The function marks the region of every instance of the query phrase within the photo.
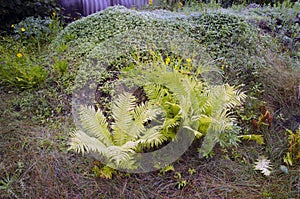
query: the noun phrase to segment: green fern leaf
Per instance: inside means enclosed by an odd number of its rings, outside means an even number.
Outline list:
[[[108,125],[104,116],[101,110],[99,110],[95,112],[94,108],[90,107],[81,106],[80,111],[80,119],[82,127],[87,135],[97,138],[107,146],[109,146],[113,144],[112,142],[111,135],[108,129]]]
[[[143,136],[142,135],[138,141],[138,142],[147,148],[151,148],[156,147],[162,144],[163,142],[168,140],[168,137],[167,137],[159,131],[163,127],[161,126],[156,126],[149,129],[145,132]]]
[[[101,154],[106,154],[107,152],[107,146],[97,139],[93,137],[91,137],[84,132],[80,130],[79,130],[72,133],[71,134],[72,137],[71,138],[70,145],[68,149],[69,150],[73,150],[78,153],[82,153],[83,156],[85,152],[97,152]]]
[[[256,141],[259,145],[263,145],[264,144],[264,140],[262,135],[250,134],[252,135],[242,135],[237,137],[240,138],[244,140],[249,140]]]
[[[127,140],[130,140],[134,138],[134,137],[129,134],[132,123],[133,118],[132,115],[132,111],[134,110],[135,104],[135,99],[133,95],[129,93],[125,92],[125,93],[120,95],[114,102],[112,108],[112,114],[114,119],[114,123],[112,124],[112,128],[114,131],[113,139],[114,137],[114,143],[119,146],[124,144]]]

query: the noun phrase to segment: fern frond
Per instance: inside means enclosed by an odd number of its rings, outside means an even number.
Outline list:
[[[90,136],[99,139],[104,145],[109,146],[113,144],[112,141],[111,135],[108,129],[108,125],[106,119],[103,114],[101,110],[99,110],[96,112],[94,108],[86,106],[82,106],[81,108],[80,106],[80,119],[81,125],[84,130],[85,133]]]
[[[247,97],[244,92],[240,89],[237,89],[239,88],[232,86],[227,85],[229,84],[225,84],[223,85],[224,91],[225,96],[226,94],[226,107],[231,108],[233,108],[242,104],[242,103],[246,98]]]
[[[264,156],[260,156],[257,160],[254,165],[254,169],[256,170],[260,170],[262,174],[266,175],[264,176],[269,176],[271,174],[271,170],[272,168],[270,164],[270,160],[269,160],[265,157]]]
[[[237,137],[240,138],[244,140],[249,140],[256,141],[259,145],[263,145],[264,144],[264,140],[263,135],[249,134],[251,135],[241,135]]]
[[[73,150],[78,153],[82,153],[83,156],[85,152],[97,152],[101,154],[105,154],[107,153],[106,148],[107,150],[107,146],[97,139],[93,137],[91,137],[87,134],[84,132],[80,130],[79,130],[72,133],[71,134],[70,146],[69,146],[68,150]]]
[[[227,129],[231,128],[233,124],[232,121],[235,119],[230,117],[230,113],[229,113],[225,110],[221,110],[213,115],[212,117],[208,117],[211,121],[206,131],[206,134],[200,150],[201,155],[206,156],[211,152],[216,143],[220,141],[220,137],[221,133],[225,131]]]
[[[120,163],[121,162],[128,161],[132,158],[132,154],[135,153],[132,149],[125,148],[121,146],[111,146],[107,148],[107,153],[105,154],[108,159],[110,163],[108,165],[112,163],[116,164],[114,165],[119,165]]]
[[[147,148],[157,147],[158,146],[162,144],[163,142],[168,140],[168,137],[167,137],[159,131],[163,127],[161,126],[157,126],[147,129],[147,130],[144,135],[139,138],[138,142],[143,146]]]
[[[175,117],[171,118],[166,118],[166,119],[163,124],[163,129],[167,130],[171,128],[173,128],[180,125],[181,117],[180,115],[176,115]]]
[[[160,108],[154,108],[153,106],[146,102],[147,103],[143,103],[135,108],[133,112],[133,120],[130,131],[128,133],[133,137],[136,139],[145,131],[146,131],[146,128],[145,123],[156,119],[158,115],[162,112]]]
[[[114,101],[112,108],[112,112],[114,120],[114,123],[112,124],[112,128],[114,131],[113,139],[114,137],[114,143],[119,146],[123,144],[128,140],[132,139],[133,137],[129,134],[127,133],[129,132],[132,125],[133,118],[132,115],[132,111],[134,110],[135,104],[135,97],[131,94],[126,92],[122,94]]]
[[[171,100],[171,95],[167,90],[167,89],[162,87],[160,84],[152,83],[147,83],[143,88],[147,96],[150,100],[150,101],[153,100],[155,101],[155,104],[159,104],[161,105],[167,101]]]
[[[204,134],[203,134],[200,132],[194,129],[193,129],[189,126],[183,126],[184,129],[188,129],[188,130],[192,131],[197,138],[201,138]]]
[[[112,175],[117,172],[116,171],[116,170],[108,166],[105,166],[100,169],[99,170],[97,174],[99,176],[106,179],[112,179]]]

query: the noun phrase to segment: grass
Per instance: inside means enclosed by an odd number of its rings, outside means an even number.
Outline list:
[[[1,198],[24,198],[28,197],[37,198],[147,198],[239,198],[247,196],[247,198],[288,198],[297,197],[299,190],[299,171],[297,167],[291,168],[289,174],[282,173],[278,167],[282,162],[280,158],[284,152],[280,150],[286,146],[285,140],[281,140],[287,136],[278,133],[277,129],[282,127],[273,127],[268,133],[270,137],[266,146],[262,147],[252,142],[244,142],[237,148],[229,149],[225,151],[218,147],[214,150],[215,155],[209,159],[199,159],[196,150],[197,143],[191,146],[189,151],[173,164],[175,170],[163,174],[158,171],[144,174],[131,174],[119,173],[110,180],[94,177],[92,168],[100,163],[90,157],[82,157],[66,151],[67,145],[67,134],[74,126],[73,122],[69,116],[58,116],[53,118],[45,124],[41,124],[28,118],[19,120],[18,110],[12,110],[12,103],[19,95],[15,93],[8,93],[2,89],[0,94],[1,100],[1,115],[0,124],[2,128],[0,137],[1,143],[0,147],[1,155],[1,170],[0,179],[4,180],[5,184],[1,183]],[[270,155],[278,155],[270,158],[276,171],[269,177],[265,177],[253,170],[253,163],[258,155],[264,153],[265,150],[270,150]],[[178,179],[174,177],[177,171],[187,183],[182,189],[178,189]],[[187,172],[191,168],[195,169],[194,175]]]
[[[188,151],[173,164],[174,169],[166,172],[156,171],[148,173],[136,174],[116,173],[111,180],[95,177],[93,168],[102,164],[92,157],[80,155],[67,151],[69,134],[75,127],[71,114],[71,94],[70,89],[79,60],[72,58],[65,60],[63,56],[68,56],[67,46],[51,55],[46,47],[49,43],[39,43],[40,52],[33,52],[34,45],[24,49],[23,44],[15,45],[15,49],[6,52],[8,45],[3,42],[0,49],[6,58],[14,56],[11,60],[18,60],[15,56],[21,49],[24,55],[32,56],[36,59],[29,59],[29,63],[36,63],[47,71],[47,77],[44,82],[33,87],[18,89],[18,82],[12,86],[1,84],[0,95],[0,187],[0,198],[164,198],[277,198],[300,198],[300,166],[298,161],[292,167],[286,165],[289,172],[285,174],[279,167],[284,164],[283,158],[288,149],[288,136],[286,129],[296,130],[299,125],[299,99],[297,98],[300,75],[298,66],[290,67],[290,60],[299,62],[298,58],[291,57],[284,46],[277,52],[271,52],[265,55],[269,61],[271,67],[263,72],[259,71],[258,77],[264,88],[263,92],[252,90],[248,91],[249,96],[258,98],[246,104],[244,112],[239,113],[245,118],[239,120],[244,131],[263,134],[265,141],[265,145],[260,145],[251,141],[244,141],[235,148],[221,148],[218,144],[214,150],[214,155],[206,159],[198,159],[197,147],[201,141],[195,141]],[[260,114],[259,108],[261,104],[266,104],[267,109],[273,114],[273,123],[271,127],[263,126],[260,130],[255,130],[251,123],[254,117],[258,118]],[[260,155],[266,155],[271,161],[273,172],[268,178],[252,168],[253,164]],[[8,35],[5,39],[12,39]],[[4,61],[0,59],[1,66]]]

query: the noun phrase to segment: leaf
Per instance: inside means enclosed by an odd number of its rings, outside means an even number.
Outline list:
[[[260,145],[263,145],[264,143],[263,135],[260,135],[253,134],[249,135],[241,135],[237,137],[240,138],[244,140],[255,141]]]
[[[284,160],[284,162],[288,165],[293,166],[293,162],[290,152],[287,152],[286,155],[283,160]]]
[[[93,171],[97,177],[99,177],[107,179],[112,179],[112,175],[116,173],[116,170],[108,166],[103,166],[105,167],[100,168],[97,166],[96,165],[93,169]]]
[[[74,150],[78,153],[82,153],[83,156],[86,150],[86,152],[97,152],[101,154],[103,154],[107,153],[106,148],[107,150],[107,146],[97,139],[93,137],[91,137],[84,132],[80,130],[74,132],[71,134],[70,147],[69,146],[68,150]]]
[[[93,107],[82,106],[81,108],[80,106],[80,119],[82,127],[84,130],[89,136],[97,138],[107,146],[109,146],[113,144],[111,135],[108,129],[108,125],[106,119],[103,114],[101,110],[98,110],[97,113]]]
[[[254,167],[255,169],[256,170],[260,170],[262,174],[264,174],[266,176],[270,176],[271,172],[271,168],[272,169],[270,164],[270,160],[269,160],[265,157],[264,156],[260,156],[255,163]]]
[[[286,174],[290,173],[289,172],[287,167],[283,165],[281,165],[280,168],[280,170]]]
[[[114,131],[114,136],[113,134],[114,139],[114,143],[119,146],[124,144],[127,141],[135,137],[129,134],[131,126],[132,126],[133,119],[132,112],[134,110],[135,104],[135,97],[131,94],[126,92],[122,94],[118,96],[118,97],[114,102],[112,108],[112,110],[114,121],[112,128]]]
[[[164,175],[166,173],[171,171],[175,171],[175,169],[173,165],[169,165],[167,166],[163,168],[162,168],[160,172]]]

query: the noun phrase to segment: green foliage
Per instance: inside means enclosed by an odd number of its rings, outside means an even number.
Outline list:
[[[287,130],[287,132],[289,135],[288,139],[289,145],[288,151],[285,156],[284,158],[284,162],[288,165],[293,166],[295,162],[296,163],[299,162],[300,158],[300,129],[297,129],[295,133],[290,130]]]
[[[249,135],[242,135],[238,136],[239,138],[243,140],[256,141],[259,145],[263,145],[264,144],[264,140],[262,135],[258,135],[253,134]]]
[[[176,186],[178,189],[182,189],[183,188],[187,185],[187,181],[183,179],[181,173],[179,172],[175,172],[174,177],[175,178],[177,179],[177,183]]]
[[[291,6],[283,6],[286,4],[279,5],[276,7],[263,7],[259,9],[254,9],[250,10],[251,17],[255,17],[259,20],[256,20],[256,25],[261,29],[267,33],[271,35],[280,41],[288,50],[292,51],[299,52],[300,44],[300,24],[299,26],[300,18],[299,14],[300,8],[300,3],[296,3]],[[295,56],[300,56],[298,53],[292,55]]]
[[[11,24],[14,24],[22,20],[27,17],[32,16],[50,16],[53,11],[54,11],[56,2],[55,0],[12,0],[14,1],[8,0],[3,0],[2,2],[1,0],[0,11],[0,22],[1,20],[0,30],[6,30],[6,31],[10,30]]]
[[[48,17],[44,18],[38,17],[30,17],[26,18],[17,24],[13,24],[12,26],[13,32],[15,36],[16,39],[21,41],[24,45],[28,46],[32,45],[38,47],[38,50],[40,50],[40,46],[44,44],[47,44],[51,42],[54,36],[59,32],[61,28],[59,20],[57,17],[53,16],[52,18]]]
[[[207,2],[209,2],[217,2],[223,6],[221,7],[225,7],[225,8],[229,7],[233,5],[243,4],[244,5],[259,4],[260,6],[267,5],[273,5],[288,4],[292,4],[292,2],[296,2],[298,0],[211,0]],[[201,2],[206,2],[205,0],[197,0]]]
[[[14,87],[21,90],[42,86],[45,83],[48,72],[45,67],[48,63],[47,59],[43,55],[49,52],[45,52],[45,45],[50,43],[53,38],[61,28],[58,18],[54,17],[45,19],[39,18],[29,17],[17,24],[13,25],[14,35],[11,36],[1,37],[1,42],[0,51],[2,55],[0,58],[0,62],[2,66],[0,69],[0,78],[1,76],[0,84],[5,86]],[[64,73],[66,69],[60,63],[60,73]]]
[[[67,72],[68,68],[68,62],[65,60],[58,60],[56,57],[55,62],[52,67],[53,67],[54,71],[60,75],[61,76],[62,76]]]
[[[174,60],[167,58],[167,62],[159,55],[154,55],[154,60],[149,63],[142,63],[128,73],[125,69],[125,76],[128,81],[133,81],[134,85],[142,86],[147,96],[150,104],[155,104],[160,106],[166,113],[165,127],[166,134],[171,136],[176,133],[177,127],[181,123],[184,129],[193,132],[195,136],[199,138],[205,136],[205,143],[202,147],[204,155],[208,154],[212,149],[213,145],[222,138],[221,134],[230,132],[233,128],[234,119],[230,114],[230,110],[235,107],[241,105],[241,102],[245,99],[245,95],[237,89],[228,85],[211,85],[198,78],[203,70],[201,66],[194,66],[195,68],[191,69],[189,64],[178,68],[171,64]],[[194,73],[190,71],[197,71]]]
[[[175,169],[173,165],[169,165],[165,167],[160,170],[160,173],[163,175],[169,172],[175,171]]]
[[[109,161],[107,165],[113,168],[128,168],[133,167],[134,159],[132,159],[134,153],[143,149],[156,147],[162,144],[167,138],[158,130],[162,128],[161,124],[148,128],[144,124],[150,120],[154,120],[160,113],[159,109],[150,105],[149,103],[144,103],[137,106],[135,97],[128,93],[124,93],[117,98],[113,103],[112,112],[112,116],[114,119],[113,123],[109,126],[107,121],[101,110],[96,111],[90,107],[80,107],[80,120],[83,129],[75,131],[72,135],[69,149],[83,154],[86,152],[96,152],[105,158],[105,162]]]
[[[172,13],[167,11],[158,11],[153,13],[142,11],[129,10],[122,6],[114,6],[89,16],[85,17],[70,24],[60,33],[54,41],[52,45],[54,47],[63,43],[69,45],[70,54],[69,55],[74,57],[79,56],[85,55],[96,47],[100,43],[116,35],[121,34],[133,29],[138,28],[143,29],[141,28],[149,29],[158,27],[163,28],[169,29],[176,26],[177,22],[175,22],[175,18],[178,20],[177,14]],[[173,21],[173,24],[169,22],[169,21]],[[167,16],[163,19],[162,16]]]
[[[17,193],[21,192],[22,196],[25,196],[26,192],[24,184],[24,179],[22,178],[22,174],[24,170],[24,163],[20,161],[17,162],[18,168],[13,172],[15,173],[8,173],[0,179],[0,190],[2,190],[2,191],[7,193],[5,194],[9,197],[19,198],[18,196],[19,194]],[[15,187],[13,187],[17,184],[20,184],[20,189],[16,190],[15,191]]]
[[[112,168],[107,166],[105,166],[101,168],[99,168],[96,164],[93,169],[94,175],[97,177],[99,177],[107,179],[112,179],[113,174],[117,173],[115,172],[117,171]]]
[[[219,58],[230,53],[231,50],[237,48],[245,50],[246,46],[252,45],[251,41],[253,40],[253,31],[251,27],[247,23],[244,18],[233,14],[227,13],[223,13],[219,11],[215,11],[215,12],[203,14],[193,15],[187,19],[195,24],[191,30],[192,36],[200,43],[202,43],[208,47],[208,50],[213,58]]]
[[[41,61],[35,55],[29,54],[24,50],[16,51],[18,49],[7,49],[8,46],[0,46],[0,51],[2,55],[0,58],[0,62],[2,66],[0,69],[0,84],[17,88],[22,90],[30,88],[37,87],[44,83],[47,75],[47,71],[40,65]],[[21,45],[13,39],[3,38],[4,42],[13,43],[16,45]],[[7,44],[10,45],[12,44]]]
[[[66,94],[59,94],[53,89],[45,90],[43,89],[36,92],[36,90],[25,90],[19,93],[18,92],[18,97],[10,102],[11,106],[7,107],[7,111],[12,113],[17,120],[25,121],[29,120],[36,123],[43,124],[48,124],[52,119],[57,117],[58,115],[62,115],[67,114],[70,110],[67,104]]]

